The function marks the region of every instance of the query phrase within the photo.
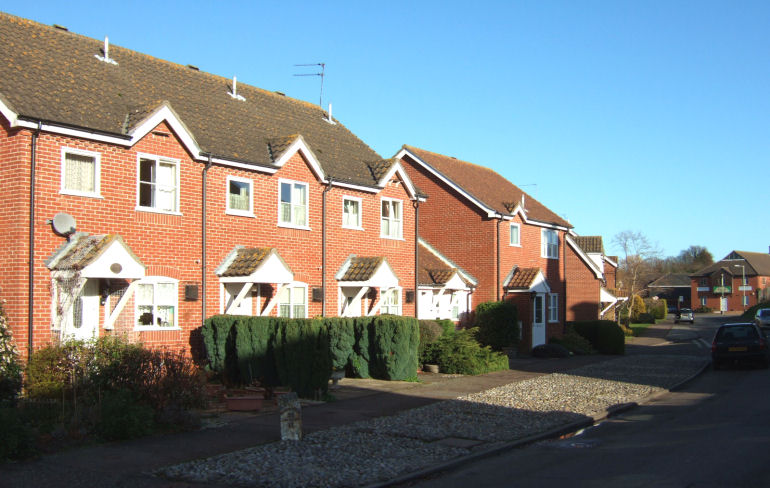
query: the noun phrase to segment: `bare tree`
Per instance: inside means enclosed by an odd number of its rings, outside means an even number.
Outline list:
[[[618,278],[621,283],[619,288],[626,292],[630,298],[639,293],[655,270],[654,262],[658,261],[661,253],[657,245],[653,245],[645,235],[639,231],[626,230],[615,235],[612,241],[613,245],[621,251],[621,258],[618,271]]]

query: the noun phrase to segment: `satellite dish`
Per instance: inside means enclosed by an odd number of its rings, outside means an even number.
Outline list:
[[[52,225],[54,232],[60,235],[64,236],[68,236],[76,231],[76,222],[73,216],[67,213],[61,212],[55,215],[52,221]]]

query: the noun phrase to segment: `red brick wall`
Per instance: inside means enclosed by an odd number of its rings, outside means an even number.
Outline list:
[[[184,301],[184,285],[202,285],[202,179],[204,164],[193,160],[164,122],[131,148],[44,133],[38,139],[36,206],[34,339],[36,349],[52,339],[50,273],[43,262],[66,240],[54,234],[45,221],[59,212],[68,212],[76,218],[78,231],[94,234],[117,233],[147,267],[146,276],[160,275],[179,279],[179,307],[177,315],[181,330],[133,331],[133,303],[127,304],[112,333],[124,333],[149,345],[188,350],[199,345],[195,331],[202,323],[202,301]],[[273,175],[213,165],[207,177],[207,316],[220,312],[220,286],[215,270],[234,246],[275,247],[294,273],[295,280],[308,284],[308,317],[321,315],[322,304],[311,301],[311,289],[321,285],[322,186],[301,156],[297,154]],[[328,194],[327,316],[337,315],[337,286],[334,275],[349,254],[386,257],[405,290],[414,289],[414,211],[404,187],[397,178],[378,193],[334,188]],[[31,131],[25,130],[9,132],[5,123],[0,131],[0,178],[7,192],[0,227],[7,240],[1,263],[4,271],[0,276],[0,291],[19,347],[26,350],[27,324],[28,222]],[[179,160],[180,188],[179,216],[137,210],[137,153],[145,153]],[[101,154],[101,199],[60,194],[61,147],[93,151]],[[277,227],[279,178],[308,182],[309,231]],[[225,215],[228,175],[252,179],[255,218]],[[380,239],[380,202],[383,195],[403,201],[403,240]],[[342,194],[362,198],[364,231],[341,229]],[[406,304],[402,290],[402,314],[414,316],[414,304]],[[100,334],[110,333],[101,328]]]
[[[569,244],[566,248],[566,257],[567,278],[566,282],[567,292],[566,321],[593,320],[599,318],[600,308],[600,289],[601,283],[594,273]]]
[[[752,290],[746,290],[744,295],[748,297],[748,303],[744,308],[743,303],[744,292],[738,287],[742,286],[743,279],[742,275],[733,276],[731,293],[725,293],[724,296],[727,300],[727,311],[742,311],[752,306],[757,305],[758,301],[757,290],[763,288],[762,282],[763,277],[766,281],[770,281],[769,277],[755,276],[748,276],[747,281]],[[706,306],[717,312],[720,310],[720,302],[723,294],[712,292],[714,284],[709,281],[708,287],[710,291],[697,291],[700,278],[696,278],[691,281],[691,302],[694,309],[701,307],[701,298],[706,296]],[[724,284],[728,285],[727,280]]]
[[[486,214],[449,186],[439,180],[406,155],[401,161],[416,186],[428,195],[428,200],[420,205],[420,236],[454,262],[478,279],[478,286],[473,295],[473,304],[502,298],[502,282],[514,266],[541,268],[553,293],[559,293],[560,322],[547,324],[547,337],[562,335],[565,295],[563,260],[564,233],[559,230],[560,259],[541,258],[541,227],[524,223],[518,215],[511,221],[499,222],[500,242],[500,276],[497,282],[497,234],[498,220],[488,218]],[[510,245],[510,222],[520,223],[520,247]],[[525,335],[532,318],[529,309],[519,309],[519,319],[524,323]]]

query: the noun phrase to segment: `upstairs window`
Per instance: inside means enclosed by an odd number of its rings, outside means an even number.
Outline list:
[[[227,206],[226,213],[236,215],[249,216],[253,216],[252,181],[248,179],[240,178],[232,176],[228,176],[227,181],[228,194],[227,195]]]
[[[164,212],[178,212],[179,206],[179,162],[174,160],[152,156],[142,155],[139,159],[138,204],[139,208],[148,209]]]
[[[559,259],[559,240],[557,231],[549,229],[542,229],[542,257],[552,259]]]
[[[279,211],[279,224],[285,226],[307,228],[308,224],[308,183],[280,180]]]
[[[383,198],[381,205],[381,237],[396,239],[400,239],[403,237],[402,230],[402,202],[398,200]]]
[[[361,198],[347,197],[343,197],[343,217],[342,226],[346,228],[357,229],[362,229],[362,216],[361,212],[362,202]]]
[[[510,246],[516,246],[521,247],[520,234],[520,224],[516,223],[510,223]]]
[[[96,197],[100,197],[100,154],[95,152],[63,148],[62,153],[61,184],[61,193],[74,195]]]

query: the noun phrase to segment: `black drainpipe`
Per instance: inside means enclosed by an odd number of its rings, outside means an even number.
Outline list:
[[[418,312],[419,302],[418,278],[419,270],[419,199],[415,199],[412,204],[415,210],[415,246],[414,257],[415,263],[414,274],[415,272],[414,281],[414,296],[415,318],[419,318]]]
[[[326,292],[327,288],[326,283],[326,237],[327,224],[326,220],[327,194],[331,189],[332,185],[332,178],[329,177],[327,185],[322,194],[322,312],[321,316],[326,317],[326,300],[327,296]]]
[[[33,324],[34,310],[34,261],[35,239],[35,191],[36,169],[36,155],[37,141],[42,128],[42,122],[38,120],[38,125],[36,131],[32,133],[31,146],[30,203],[29,238],[29,253],[28,314],[28,360],[32,356],[33,350],[33,344],[34,328]]]
[[[500,278],[500,225],[503,219],[501,215],[498,218],[496,229],[497,233],[496,238],[496,301],[500,301],[500,291],[501,287]]]
[[[211,153],[208,153],[208,160],[203,170],[202,181],[202,279],[201,288],[202,310],[202,323],[206,321],[207,307],[207,288],[206,284],[207,274],[207,240],[206,236],[207,224],[207,175],[208,171],[212,165],[212,157]]]

